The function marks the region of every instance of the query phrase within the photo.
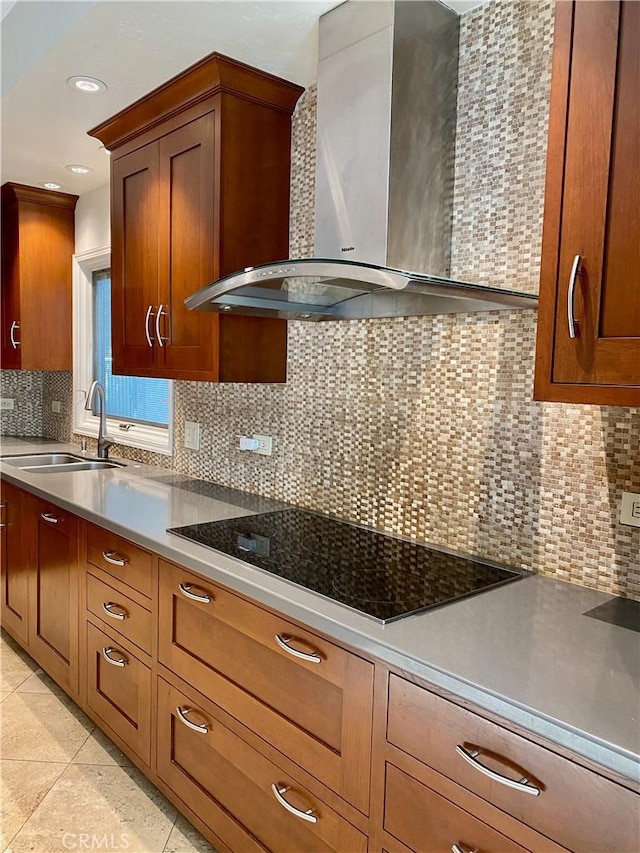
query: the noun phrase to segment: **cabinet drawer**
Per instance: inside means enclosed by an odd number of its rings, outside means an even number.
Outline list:
[[[153,578],[151,553],[104,529],[88,524],[87,529],[87,556],[88,562],[108,573],[147,597],[151,599]]]
[[[340,851],[363,853],[367,850],[367,839],[363,834],[326,805],[310,795],[295,781],[206,712],[197,707],[187,696],[158,678],[158,776],[234,851],[268,850],[313,853]],[[298,813],[289,811],[286,803]]]
[[[151,733],[151,671],[133,655],[123,649],[119,642],[88,622],[87,627],[87,704],[146,764],[150,765]]]
[[[149,655],[151,651],[152,625],[152,615],[150,611],[104,582],[87,572],[86,577],[86,606],[88,611],[109,625],[114,630],[128,639]]]
[[[590,851],[632,851],[638,849],[638,812],[640,797],[629,790],[504,728],[392,674],[389,683],[388,741],[544,835],[571,849],[586,853]],[[527,779],[519,790],[500,781],[498,776],[517,781]],[[457,747],[463,748],[477,762],[475,766],[459,754]],[[478,766],[489,769],[495,776],[490,779]],[[526,789],[537,788],[540,792],[536,797]]]
[[[455,844],[462,851],[481,851],[485,853],[520,853],[525,849],[469,814],[415,779],[391,764],[386,764],[384,826],[386,832],[391,834],[417,853],[450,853]]]
[[[362,811],[368,810],[373,688],[373,665],[300,627],[178,567],[160,561],[159,660],[202,693],[214,697],[218,705]]]

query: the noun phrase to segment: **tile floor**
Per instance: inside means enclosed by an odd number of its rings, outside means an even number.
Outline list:
[[[213,849],[158,791],[139,772],[117,748],[3,631],[0,640],[0,755],[1,803],[0,852],[9,853],[64,853],[69,850],[126,851],[130,853],[214,853]]]

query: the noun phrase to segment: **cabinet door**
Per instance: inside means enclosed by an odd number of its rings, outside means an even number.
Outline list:
[[[215,314],[186,310],[183,300],[218,277],[218,253],[214,203],[217,187],[215,164],[215,112],[210,112],[159,139],[159,309],[156,339],[160,364],[165,368],[162,374],[174,378],[217,380],[218,360],[218,318]]]
[[[155,324],[158,301],[158,145],[154,142],[115,160],[112,169],[112,208],[111,219],[112,241],[112,320],[113,372],[119,374],[154,375],[155,345]]]
[[[0,607],[2,626],[24,645],[28,644],[28,617],[27,612],[28,590],[28,559],[26,551],[25,529],[26,519],[24,494],[8,484],[2,483],[2,499],[0,503],[0,519],[1,549],[0,553],[2,584]]]
[[[50,506],[43,502],[33,503],[37,515],[34,565],[30,577],[29,648],[38,662],[58,683],[70,692],[78,695],[78,621],[79,607],[78,584],[78,519],[54,506]]]
[[[631,405],[640,405],[640,182],[637,164],[640,160],[640,111],[638,95],[640,88],[640,3],[622,2],[559,3],[557,13],[541,289],[541,310],[536,395],[540,399]]]
[[[1,329],[2,348],[1,352],[3,369],[20,368],[21,361],[20,334],[19,265],[18,261],[19,243],[17,209],[15,204],[3,211],[2,218],[2,247],[1,258],[2,276],[1,299],[2,310]]]

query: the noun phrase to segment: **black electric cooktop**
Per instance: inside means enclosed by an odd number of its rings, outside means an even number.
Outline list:
[[[169,532],[230,555],[374,618],[384,623],[470,595],[522,577],[518,571],[487,564],[477,560],[447,553],[303,510],[291,508],[278,511],[168,529]]]

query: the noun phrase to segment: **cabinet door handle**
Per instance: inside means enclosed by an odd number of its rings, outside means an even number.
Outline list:
[[[275,638],[278,645],[284,650],[293,656],[306,661],[319,664],[323,661],[320,655],[316,653],[307,653],[299,651],[289,645],[293,638],[291,637],[286,637],[276,633]]]
[[[155,326],[156,338],[160,347],[163,347],[165,341],[168,341],[168,337],[163,338],[160,329],[161,316],[168,316],[168,312],[164,310],[164,305],[160,304],[157,314],[156,313]]]
[[[15,332],[20,329],[20,323],[17,321],[13,321],[10,328],[10,341],[13,349],[17,349],[20,345],[20,341],[15,337]]]
[[[118,554],[118,552],[112,550],[110,551],[102,551],[102,555],[105,560],[110,564],[118,566],[123,567],[128,564],[128,560],[125,556]]]
[[[55,524],[59,523],[60,519],[52,513],[48,512],[42,512],[40,515],[41,518],[48,523]]]
[[[127,665],[128,661],[124,656],[119,658],[113,658],[110,656],[113,652],[117,652],[116,648],[110,647],[103,647],[102,654],[105,660],[112,665],[119,667],[124,667]]]
[[[281,806],[297,817],[311,823],[316,823],[318,818],[313,813],[313,809],[311,808],[306,811],[299,810],[286,801],[283,795],[289,790],[289,787],[279,785],[272,782],[271,789],[276,799]]]
[[[453,844],[451,848],[451,853],[479,853],[477,848],[471,849],[464,846],[460,844]]]
[[[146,313],[145,320],[145,333],[147,341],[149,347],[153,347],[153,339],[150,334],[150,320],[153,316],[153,306],[149,305]]]
[[[570,339],[576,339],[576,328],[577,322],[574,313],[574,298],[576,281],[577,277],[581,272],[580,268],[581,260],[581,255],[576,255],[573,261],[569,278],[567,297],[567,309],[568,331]]]
[[[183,595],[190,599],[203,603],[209,603],[212,601],[212,597],[208,594],[201,595],[191,592],[191,589],[194,588],[194,584],[185,583],[179,583],[178,586]]]
[[[189,728],[199,733],[207,734],[209,730],[209,726],[206,724],[197,724],[190,721],[186,716],[194,709],[190,708],[182,708],[178,705],[176,708],[176,713],[183,724]]]
[[[7,506],[7,501],[0,501],[0,529],[3,529],[7,527],[5,520],[5,513]]]
[[[488,768],[477,760],[477,756],[481,754],[481,749],[470,751],[466,750],[462,745],[456,745],[456,752],[473,767],[480,772],[495,781],[499,783],[530,795],[537,796],[541,793],[540,789],[530,784],[528,778],[524,777],[519,780],[513,780]]]
[[[103,602],[102,607],[103,611],[109,616],[114,619],[123,620],[129,616],[128,612],[122,608],[118,610],[114,610],[112,609],[118,607],[118,605],[112,602]]]

